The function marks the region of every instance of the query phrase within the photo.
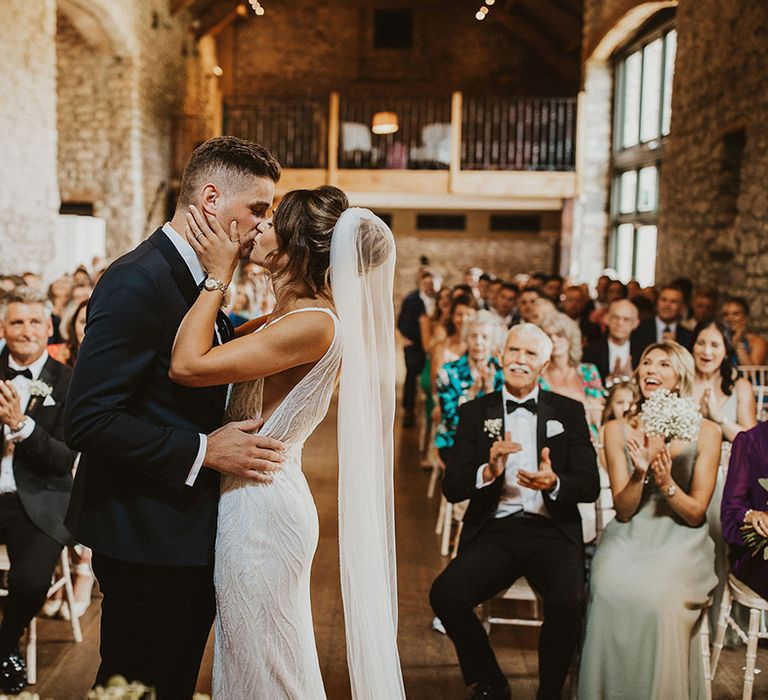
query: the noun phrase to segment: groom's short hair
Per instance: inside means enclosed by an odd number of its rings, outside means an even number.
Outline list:
[[[222,136],[209,139],[196,148],[184,170],[178,200],[182,204],[193,204],[197,190],[207,182],[214,181],[226,183],[225,187],[236,188],[239,184],[239,180],[252,177],[265,177],[277,182],[281,174],[281,167],[268,148],[243,139],[231,136]]]

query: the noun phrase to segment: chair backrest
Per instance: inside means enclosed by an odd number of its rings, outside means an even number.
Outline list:
[[[739,375],[749,380],[753,386],[764,386],[768,385],[768,365],[740,365],[738,368]]]
[[[753,390],[755,395],[756,407],[756,419],[759,423],[768,420],[768,384],[762,385],[753,385]]]

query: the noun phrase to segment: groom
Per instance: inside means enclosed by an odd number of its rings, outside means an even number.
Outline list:
[[[183,234],[187,208],[191,203],[215,218],[229,231],[232,220],[238,223],[242,258],[248,258],[258,228],[271,206],[281,167],[266,148],[230,136],[210,139],[195,150],[184,172],[175,217],[138,246],[111,265],[97,285],[89,304],[86,331],[69,392],[65,415],[65,438],[70,447],[82,453],[66,523],[75,539],[93,549],[93,568],[104,597],[102,604],[99,685],[117,673],[156,688],[159,700],[191,698],[215,610],[212,574],[220,472],[257,480],[260,472],[279,468],[281,443],[250,434],[261,425],[259,421],[223,424],[227,387],[189,388],[173,384],[168,377],[171,351],[178,325],[199,294],[206,294],[205,273]],[[225,314],[220,312],[213,333],[216,343],[226,342],[234,333]]]
[[[501,592],[523,575],[543,600],[544,616],[539,645],[539,700],[558,700],[579,638],[585,594],[582,531],[577,503],[595,501],[599,493],[599,477],[583,406],[575,400],[539,389],[537,382],[548,363],[553,343],[541,329],[527,322],[513,327],[507,335],[503,357],[504,389],[466,403],[459,410],[459,422],[453,447],[445,454],[446,469],[443,490],[450,503],[469,499],[458,554],[433,584],[429,601],[455,646],[466,685],[474,685],[472,699],[507,700],[511,694],[504,674],[498,665],[485,630],[472,609]]]

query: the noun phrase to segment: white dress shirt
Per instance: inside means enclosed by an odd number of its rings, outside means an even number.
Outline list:
[[[674,338],[676,336],[677,326],[677,322],[667,323],[663,322],[658,316],[655,317],[656,331],[656,342],[660,342],[664,339],[663,336],[664,331],[667,327],[671,332]]]
[[[166,222],[162,229],[179,253],[186,264],[195,282],[198,286],[202,283],[206,276],[196,253],[183,236],[176,232],[169,222]],[[185,484],[189,486],[193,486],[202,467],[207,448],[207,435],[199,433],[200,442],[199,449],[195,460],[188,474]],[[218,329],[215,330],[218,338]]]
[[[608,347],[608,370],[609,374],[613,373],[616,366],[616,361],[619,360],[622,366],[628,366],[630,358],[630,342],[628,339],[623,345],[616,345],[609,337],[607,341]]]
[[[22,429],[17,432],[10,431],[8,427],[4,425],[5,437],[4,449],[0,466],[0,493],[13,493],[17,491],[13,468],[13,464],[15,445],[28,438],[34,430],[36,424],[31,417],[26,416]],[[20,365],[9,355],[9,367],[15,370],[29,369],[32,375],[32,379],[18,375],[12,379],[11,383],[19,395],[21,408],[25,413],[31,397],[30,392],[31,382],[38,379],[49,356],[46,350],[36,361],[26,367]]]
[[[425,293],[420,291],[419,296],[423,303],[424,303],[426,315],[431,317],[434,314],[436,301],[435,297],[432,297]]]
[[[502,400],[504,408],[504,432],[510,432],[512,441],[522,445],[521,451],[508,455],[504,475],[505,482],[494,518],[500,518],[524,511],[528,513],[549,517],[541,491],[521,486],[517,481],[518,470],[533,472],[539,471],[539,458],[537,444],[537,416],[525,409],[518,409],[511,413],[507,413],[506,408],[507,399],[519,404],[531,399],[539,401],[539,387],[537,386],[527,395],[521,399],[512,396],[504,386],[502,390]],[[482,464],[477,473],[476,488],[486,488],[491,482],[483,483],[483,472],[487,464]],[[560,482],[558,477],[556,485],[549,495],[555,501],[559,492]]]

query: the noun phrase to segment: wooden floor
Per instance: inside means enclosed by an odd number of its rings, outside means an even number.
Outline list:
[[[438,505],[437,497],[430,502],[425,496],[428,476],[418,465],[416,431],[401,431],[397,428],[396,478],[400,621],[399,643],[407,694],[410,700],[432,699],[457,700],[466,697],[452,645],[447,638],[431,629],[432,614],[427,600],[430,583],[446,563],[439,553],[434,528]],[[350,696],[346,665],[343,620],[339,587],[336,494],[336,448],[335,415],[331,413],[304,450],[304,467],[319,510],[321,537],[313,568],[313,610],[318,649],[329,700],[344,700]],[[98,664],[98,639],[99,607],[96,599],[83,620],[84,643],[72,644],[68,623],[56,620],[41,620],[38,626],[39,682],[34,689],[41,697],[59,700],[82,700],[91,686]],[[492,634],[493,644],[511,685],[514,699],[534,699],[537,682],[537,630],[522,628],[495,628]],[[743,648],[724,651],[714,688],[714,699],[740,698],[744,652]],[[209,693],[210,687],[210,646],[200,674],[199,690]],[[756,678],[754,698],[768,698],[768,673],[762,673]],[[768,668],[768,650],[759,649],[758,667]]]

